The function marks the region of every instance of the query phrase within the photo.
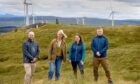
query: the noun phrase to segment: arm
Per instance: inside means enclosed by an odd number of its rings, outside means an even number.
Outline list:
[[[72,43],[69,49],[69,60],[71,60],[71,56],[72,50]]]
[[[84,62],[86,49],[85,45],[83,43],[82,55],[82,60],[80,61]]]
[[[49,52],[48,57],[48,59],[51,60],[51,57],[53,48],[53,44],[54,40],[52,40],[50,46],[48,54]]]
[[[99,52],[102,53],[106,51],[107,51],[108,47],[108,43],[109,45],[108,40],[106,37],[105,42],[105,44],[104,48]]]
[[[22,50],[24,55],[33,60],[33,56],[31,56],[31,55],[27,50],[28,47],[26,43],[23,43]]]
[[[93,38],[91,45],[92,51],[97,52],[97,51],[94,45],[94,40]]]
[[[64,58],[63,57],[64,61],[65,62],[66,62],[67,54],[67,46],[65,42],[64,43],[64,56],[63,54]]]
[[[36,58],[38,58],[40,51],[38,43],[37,45],[37,53]]]

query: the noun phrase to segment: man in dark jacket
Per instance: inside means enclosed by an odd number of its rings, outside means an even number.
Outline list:
[[[34,32],[29,32],[28,35],[28,40],[23,43],[23,48],[22,46],[23,54],[23,61],[26,74],[25,75],[24,84],[31,84],[33,74],[35,70],[36,64],[35,64],[38,58],[39,52],[39,47],[37,43],[35,42],[34,37]]]
[[[98,79],[98,69],[100,64],[101,64],[106,74],[107,79],[108,77],[108,82],[109,84],[113,84],[110,74],[110,73],[107,60],[107,56],[108,44],[108,40],[103,34],[103,29],[102,28],[98,28],[97,31],[97,36],[93,38],[91,45],[92,50],[94,54],[93,62],[94,70],[93,68],[94,76],[94,80],[97,81]]]

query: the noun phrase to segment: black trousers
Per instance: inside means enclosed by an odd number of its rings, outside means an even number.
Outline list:
[[[79,68],[80,72],[83,77],[84,75],[84,65],[80,63],[82,62],[79,61],[72,61],[71,63],[75,77],[77,78],[77,65]]]

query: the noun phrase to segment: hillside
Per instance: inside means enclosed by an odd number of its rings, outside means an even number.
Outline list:
[[[90,45],[92,38],[96,35],[96,31],[95,29],[96,27],[89,26],[73,25],[66,25],[62,24],[60,25],[48,24],[48,25],[41,27],[37,29],[31,29],[34,31],[36,35],[36,40],[38,41],[41,50],[39,62],[37,62],[37,67],[35,75],[33,80],[34,84],[49,84],[47,83],[56,84],[96,84],[93,80],[93,73],[92,58],[92,54],[91,50]],[[140,84],[140,32],[140,26],[122,26],[113,28],[109,27],[104,27],[104,31],[106,36],[108,36],[110,42],[110,47],[108,52],[111,71],[114,82],[114,84]],[[48,81],[47,80],[48,70],[49,70],[47,58],[47,51],[50,43],[53,38],[56,37],[56,33],[59,29],[63,29],[68,36],[68,39],[66,39],[67,44],[68,48],[73,41],[73,38],[74,34],[79,33],[83,36],[87,49],[86,55],[85,66],[85,79],[81,81],[80,75],[79,73],[79,78],[76,80],[73,79],[73,75],[71,66],[67,60],[67,63],[63,63],[61,74],[61,80],[57,82],[53,81],[52,82]],[[0,84],[23,84],[24,72],[24,70],[22,62],[22,51],[21,47],[24,40],[26,40],[26,34],[24,29],[20,29],[16,32],[11,32],[0,36]],[[107,82],[102,68],[101,67],[99,71],[100,73],[100,80],[97,84],[108,84],[105,82]]]

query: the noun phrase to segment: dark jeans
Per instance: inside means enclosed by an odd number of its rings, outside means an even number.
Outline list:
[[[106,76],[108,79],[109,82],[111,79],[111,77],[108,64],[107,59],[108,58],[93,58],[93,68],[94,76],[94,80],[97,81],[98,79],[98,69],[100,64],[101,64],[105,72]]]
[[[77,65],[79,67],[81,75],[84,76],[84,65],[82,65],[80,61],[73,61],[71,62],[74,74],[77,79]]]
[[[61,57],[57,57],[56,60],[51,62],[50,65],[50,70],[48,74],[48,79],[51,80],[53,76],[55,70],[55,79],[58,80],[59,80],[60,76],[61,65],[62,63],[62,58]]]

